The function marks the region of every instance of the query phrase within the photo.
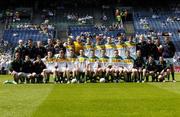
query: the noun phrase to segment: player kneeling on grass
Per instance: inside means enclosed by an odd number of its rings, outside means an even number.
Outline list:
[[[57,62],[55,66],[55,70],[54,68],[53,73],[54,80],[56,83],[58,83],[56,82],[65,83],[67,79],[66,80],[67,74],[67,60],[65,56],[65,54],[63,50],[61,50],[60,49],[59,54],[55,55],[56,62]]]
[[[133,72],[133,68],[134,58],[130,56],[130,51],[128,50],[124,53],[126,53],[126,56],[124,60],[123,74],[125,78],[125,81],[130,82],[131,82],[131,77],[134,77],[135,75],[134,70]]]
[[[139,49],[136,53],[136,57],[137,56],[135,60],[134,61],[133,70],[132,68],[132,72],[133,76],[134,74],[136,75],[132,77],[134,78],[132,80],[135,82],[139,83],[141,81],[143,84],[146,73],[145,64],[143,57],[141,56],[141,52]]]
[[[86,83],[87,69],[87,61],[88,57],[84,55],[84,51],[82,50],[80,50],[80,54],[77,59],[77,79],[78,83],[81,82],[85,82]]]
[[[149,79],[149,76],[153,77],[152,78],[152,82],[156,81],[154,80],[158,81],[156,71],[157,73],[157,67],[156,63],[151,55],[150,57],[149,55],[148,60],[146,64],[146,77],[147,77],[146,81],[150,80]]]
[[[46,69],[46,65],[44,63],[41,59],[41,57],[39,54],[33,64],[33,71],[32,76],[31,83],[36,83],[34,82],[39,83],[43,83],[43,70]]]
[[[10,67],[10,71],[13,76],[14,81],[17,83],[19,83],[19,80],[22,82],[25,80],[20,77],[22,77],[22,73],[23,61],[20,57],[20,55],[17,51],[15,54],[15,57],[13,61],[11,62]]]
[[[161,83],[162,81],[165,82],[165,78],[166,76],[169,80],[170,75],[170,71],[169,67],[163,57],[161,57],[163,56],[159,57],[159,61],[157,65],[158,71],[158,79]]]
[[[92,50],[90,50],[90,56],[87,60],[87,77],[89,77],[90,82],[96,82],[97,81],[98,67],[99,66],[98,63],[98,58],[99,57],[95,56],[95,52],[92,48]]]

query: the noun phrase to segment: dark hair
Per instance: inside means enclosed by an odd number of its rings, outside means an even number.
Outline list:
[[[28,41],[34,41],[32,39],[28,39]]]
[[[41,56],[39,55],[37,55],[37,58],[41,58]]]

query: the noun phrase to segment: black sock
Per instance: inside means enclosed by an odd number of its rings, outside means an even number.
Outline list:
[[[172,80],[175,80],[174,76],[174,72],[171,73],[172,77]]]

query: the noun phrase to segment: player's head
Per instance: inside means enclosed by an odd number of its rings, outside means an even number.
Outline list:
[[[54,54],[50,51],[48,51],[47,54],[48,58],[51,58],[53,55]]]
[[[30,58],[27,54],[25,57],[25,61],[30,61]]]
[[[115,57],[119,56],[119,52],[116,48],[114,51],[114,55]]]
[[[123,39],[122,36],[118,36],[117,38],[119,42],[120,41]]]
[[[136,53],[137,57],[141,57],[141,51],[139,50],[138,49]]]
[[[74,53],[74,49],[70,49],[70,56],[72,56],[76,53]]]
[[[152,39],[150,37],[147,39],[147,43],[150,44],[152,43]]]
[[[48,39],[48,43],[47,41],[48,45],[54,44],[53,43],[52,39]]]
[[[56,42],[57,45],[60,45],[61,44],[61,40],[59,39],[57,39]]]
[[[84,56],[84,51],[82,50],[78,51],[80,52],[80,56]]]
[[[94,49],[91,49],[90,51],[90,55],[91,57],[95,56],[95,52]]]
[[[158,38],[154,40],[154,44],[158,46],[160,45],[160,39]]]
[[[154,57],[150,56],[148,58],[148,62],[151,63],[152,63],[154,59],[152,58]]]
[[[90,38],[87,38],[86,41],[87,44],[90,44],[91,42]]]
[[[140,35],[139,40],[139,42],[144,42],[144,35]]]
[[[164,39],[165,43],[169,43],[170,39],[170,37],[169,36],[165,36]]]
[[[39,55],[37,55],[36,59],[39,63],[41,60],[41,56]]]
[[[23,40],[19,40],[19,42],[18,40],[19,46],[23,46],[24,43]]]
[[[63,50],[61,50],[63,49],[59,50],[59,54],[61,58],[64,58],[65,56],[65,54]]]
[[[112,41],[111,37],[107,37],[107,42],[108,44],[112,43]]]
[[[42,47],[42,42],[41,41],[37,41],[37,45],[38,47]]]
[[[101,51],[101,56],[105,56],[106,55],[106,51],[107,50],[103,49]]]
[[[164,60],[164,59],[161,55],[159,58],[159,62],[163,62]]]
[[[15,53],[15,59],[17,59],[15,60],[20,59],[20,53],[18,52]]]
[[[133,36],[129,36],[128,39],[129,42],[132,42],[133,40]]]
[[[70,37],[68,37],[67,42],[70,43],[72,42],[72,38]]]
[[[33,45],[33,40],[32,39],[28,39],[28,45],[31,46]]]
[[[119,9],[116,9],[116,12],[119,12]]]
[[[78,36],[76,37],[76,41],[80,43],[81,42],[81,38],[82,37]]]

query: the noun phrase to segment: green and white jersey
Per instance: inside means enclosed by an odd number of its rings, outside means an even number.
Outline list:
[[[127,50],[131,51],[130,52],[130,56],[134,57],[135,59],[136,55],[136,43],[132,42],[127,42],[129,41],[125,42]]]
[[[70,50],[74,49],[75,48],[71,45],[67,45],[66,48],[66,56],[70,56]]]
[[[87,60],[87,64],[89,66],[87,67],[91,69],[98,68],[98,63],[99,65],[98,61],[98,57],[94,56],[95,57],[89,57]]]
[[[88,57],[84,56],[78,56],[77,61],[77,67],[79,70],[84,72],[86,69],[87,65],[87,61]]]
[[[107,56],[112,57],[113,57],[113,53],[116,48],[117,47],[113,44],[105,44],[106,54]]]
[[[123,67],[124,64],[123,59],[121,56],[117,56],[115,57],[111,57],[110,62],[111,65],[115,68]]]
[[[53,57],[49,58],[43,58],[42,60],[45,64],[47,69],[49,70],[53,70],[55,67],[55,58]]]
[[[126,57],[123,61],[124,63],[124,67],[129,70],[132,70],[134,63],[134,58],[132,57]]]
[[[101,50],[104,49],[104,45],[96,45],[95,48],[95,54],[96,56],[100,56],[101,54]]]
[[[93,46],[89,44],[86,44],[84,47],[85,56],[90,56],[90,52],[93,48]]]
[[[123,43],[118,43],[116,44],[116,48],[119,52],[119,55],[124,58],[125,57],[126,45]]]
[[[104,68],[108,67],[110,60],[108,56],[103,56],[99,58],[99,62],[101,67]]]
[[[67,68],[67,59],[65,58],[56,58],[56,65],[59,67],[57,68],[61,70],[62,68],[63,70]]]
[[[77,57],[68,57],[67,60],[67,65],[68,69],[75,69],[77,66]]]

